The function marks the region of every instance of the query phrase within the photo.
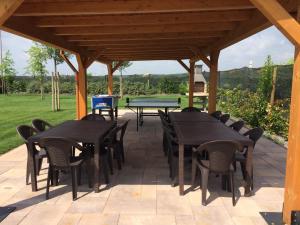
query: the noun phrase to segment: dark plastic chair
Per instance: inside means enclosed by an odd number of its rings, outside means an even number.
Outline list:
[[[29,152],[30,150],[28,139],[29,138],[34,135],[38,133],[38,131],[34,128],[30,126],[24,125],[20,125],[22,126],[18,126],[16,129],[18,133],[23,140],[26,145],[27,149],[27,159],[26,178],[26,182],[27,186],[29,184],[30,170],[30,168],[34,165],[31,165],[30,156]],[[33,156],[35,161],[36,167],[36,174],[39,175],[42,165],[43,159],[48,157],[47,156],[45,150],[42,148],[39,150],[34,147]]]
[[[85,116],[80,120],[85,120],[94,121],[92,120],[104,121],[106,120],[104,116],[103,115],[95,114],[89,114]]]
[[[120,148],[121,152],[122,159],[123,163],[125,162],[125,158],[124,143],[123,141],[124,137],[128,124],[130,120],[127,120],[127,121],[120,125],[119,125],[121,129],[121,132],[119,138],[116,139],[116,141]]]
[[[52,125],[45,121],[40,119],[35,119],[32,121],[32,125],[37,131],[42,132],[52,127]]]
[[[241,147],[238,143],[231,141],[215,140],[217,141],[213,141],[207,142],[201,145],[197,149],[193,148],[192,169],[192,184],[194,187],[196,175],[197,166],[201,172],[201,177],[202,199],[202,205],[206,206],[206,196],[208,184],[208,179],[209,173],[213,173],[222,175],[223,187],[229,188],[230,186],[232,193],[232,202],[235,206],[235,199],[234,176],[234,170],[232,164],[234,161],[235,152],[241,149]],[[208,156],[208,160],[201,160],[201,158],[203,151],[207,152]]]
[[[244,125],[244,121],[240,120],[238,121],[237,121],[233,123],[228,127],[230,127],[234,130],[238,132],[242,129]]]
[[[91,158],[88,158],[87,155],[81,156],[76,157],[72,156],[72,149],[76,148],[84,152],[84,147],[80,145],[75,141],[68,138],[51,137],[47,138],[44,138],[39,141],[40,145],[44,147],[46,151],[47,155],[49,159],[49,163],[47,183],[46,192],[46,199],[49,199],[49,193],[50,181],[54,179],[58,180],[58,173],[60,169],[65,171],[70,170],[72,179],[72,194],[73,200],[77,200],[77,187],[81,182],[81,167],[84,162],[88,163],[87,164],[88,172],[89,186],[91,186],[90,162]]]
[[[241,167],[242,174],[244,179],[246,178],[246,166],[247,154],[248,148],[245,148],[244,152],[238,152],[235,154],[235,158],[234,167],[236,171],[236,162],[239,162]],[[244,136],[248,136],[253,142],[254,143],[253,147],[253,151],[258,140],[260,139],[264,132],[262,128],[258,127],[257,127],[250,130],[243,134]],[[251,188],[253,191],[254,186],[253,181],[253,168],[252,171],[252,177]]]
[[[177,177],[178,172],[179,154],[179,150],[177,138],[175,132],[170,129],[171,128],[165,127],[164,126],[164,130],[166,135],[166,140],[168,148],[168,155],[169,171],[169,175],[172,180],[172,186],[175,186],[177,183],[178,175]],[[192,148],[191,148],[187,146],[184,150],[184,157],[185,165],[186,165],[191,161],[192,157]]]
[[[228,114],[223,114],[220,118],[219,120],[223,123],[225,124],[230,118],[230,115]]]
[[[210,114],[210,115],[215,118],[219,120],[222,114],[222,112],[220,111],[216,111]]]
[[[164,126],[169,127],[167,128],[173,129],[173,125],[169,122],[165,116],[165,113],[160,110],[158,110],[159,115],[161,120],[162,126],[162,128],[164,128]],[[167,143],[165,130],[163,129],[163,151],[165,156],[169,155],[168,154],[168,147]]]
[[[181,110],[183,111],[180,112],[201,112],[201,110],[195,107],[187,107]]]

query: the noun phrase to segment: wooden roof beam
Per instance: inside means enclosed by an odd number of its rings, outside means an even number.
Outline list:
[[[250,0],[268,19],[270,21],[296,46],[300,46],[300,25],[286,10],[277,0]]]
[[[189,12],[167,13],[155,14],[157,15],[149,14],[117,15],[110,15],[76,16],[54,16],[38,17],[35,22],[36,26],[41,27],[79,27],[102,26],[141,25],[170,24],[199,23],[199,21],[213,22],[234,21],[241,21],[249,19],[252,13],[252,10],[233,10],[229,11],[222,11],[214,12],[216,11],[204,12]]]
[[[95,15],[118,14],[155,13],[180,12],[214,11],[221,10],[230,10],[253,9],[253,5],[247,0],[238,0],[240,1],[232,0],[213,0],[215,1],[207,0],[163,0],[165,1],[157,0],[132,0],[130,1],[68,1],[62,2],[58,1],[54,2],[46,2],[42,1],[38,2],[27,2],[20,7],[15,14],[18,16],[43,16],[66,15]]]
[[[123,61],[118,61],[118,62],[112,69],[112,73],[113,73],[122,65]]]
[[[13,14],[23,2],[25,0],[2,0],[0,3],[0,26],[4,24],[6,20],[12,16]]]
[[[119,26],[103,27],[99,26],[91,27],[73,27],[55,28],[53,32],[57,35],[88,35],[111,34],[134,34],[157,33],[169,33],[192,32],[215,31],[222,31],[231,30],[236,27],[236,23],[232,22],[208,23],[202,23],[196,24],[191,24],[169,25],[159,25],[129,26],[131,25],[125,26]]]
[[[44,43],[42,44],[50,45],[56,48],[73,53],[79,53],[83,55],[86,55],[86,51],[82,48],[74,45],[72,43],[68,42],[61,37],[53,35],[53,34],[45,29],[37,29],[36,27],[32,26],[34,24],[32,20],[30,18],[26,18],[10,17],[0,28],[8,32],[39,42]]]
[[[202,60],[209,68],[211,63],[209,58],[196,46],[191,46],[190,49],[194,52],[195,56],[189,60],[192,62],[196,62],[200,60]]]
[[[75,42],[88,41],[92,42],[93,41],[112,41],[133,40],[142,40],[149,39],[154,40],[175,39],[177,40],[182,39],[197,38],[200,40],[217,37],[222,37],[220,36],[224,35],[225,31],[205,31],[203,32],[197,32],[165,33],[159,33],[137,34],[116,34],[84,35],[74,35],[66,37],[68,41]]]
[[[78,71],[75,67],[70,61],[66,55],[65,55],[64,51],[61,50],[60,53],[61,58],[62,58],[76,75],[78,73]]]
[[[177,59],[177,61],[189,74],[191,70],[190,69],[181,59]]]

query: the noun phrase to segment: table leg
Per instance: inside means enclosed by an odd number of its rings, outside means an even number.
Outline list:
[[[119,106],[115,107],[115,117],[117,120],[118,116],[118,107]]]
[[[94,163],[95,167],[94,165],[94,189],[95,193],[97,193],[99,192],[100,182],[100,177],[99,179],[100,175],[99,176],[100,172],[100,149],[101,145],[100,144],[100,140],[97,140],[95,144],[95,148]]]
[[[137,124],[137,130],[138,132],[139,124],[139,108],[137,106],[137,113],[136,111],[137,116],[136,120]]]
[[[180,195],[184,195],[184,145],[180,144],[179,145],[179,168],[178,166],[179,170],[178,172],[179,184],[179,193]]]
[[[247,156],[246,165],[246,174],[245,183],[246,181],[245,190],[245,196],[250,196],[252,190],[251,190],[253,179],[252,172],[253,174],[253,146],[251,145],[252,146],[248,146]]]
[[[29,149],[28,155],[30,163],[30,167],[31,183],[32,190],[33,192],[37,191],[37,185],[36,168],[36,164],[34,154],[34,143],[29,143],[29,147],[28,151]]]

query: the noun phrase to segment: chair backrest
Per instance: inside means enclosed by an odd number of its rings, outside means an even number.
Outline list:
[[[85,116],[80,120],[84,120],[93,121],[95,120],[100,121],[104,121],[106,120],[104,116],[103,115],[95,114],[89,114]]]
[[[123,123],[123,124],[119,126],[121,129],[120,139],[119,139],[122,143],[123,139],[123,138],[125,134],[127,127],[128,124],[130,120],[127,120],[127,121]]]
[[[29,137],[34,136],[32,135],[39,133],[37,132],[39,131],[34,128],[30,126],[26,125],[21,125],[16,128],[16,129],[18,133],[24,141],[26,143],[28,143],[28,141],[27,141]]]
[[[32,126],[37,130],[40,132],[42,132],[46,130],[47,129],[52,127],[52,125],[45,121],[40,119],[34,119],[32,122]]]
[[[196,150],[197,152],[201,153],[204,151],[208,153],[209,164],[209,168],[200,161],[199,162],[202,166],[208,169],[213,172],[220,173],[225,173],[229,171],[230,167],[234,160],[236,150],[241,150],[241,146],[239,143],[232,141],[218,140],[213,141],[207,142],[199,146]]]
[[[228,120],[229,120],[230,116],[229,114],[223,114],[220,118],[219,120],[223,123],[225,124]]]
[[[240,120],[238,121],[237,121],[233,123],[228,127],[230,127],[236,131],[239,132],[242,128],[244,125],[244,121]]]
[[[104,142],[106,142],[108,144],[114,144],[117,138],[117,136],[118,132],[122,130],[122,127],[120,126],[116,126],[114,127],[108,132],[104,138]]]
[[[181,110],[183,111],[180,112],[201,112],[201,110],[195,107],[187,107]]]
[[[250,130],[245,133],[244,132],[244,136],[248,136],[254,143],[254,144],[253,148],[256,144],[256,143],[263,134],[263,132],[264,132],[262,128],[258,127],[257,127],[255,128],[254,128]]]
[[[220,111],[216,111],[210,114],[210,115],[215,118],[217,119],[221,119],[220,118],[222,114],[222,112]]]
[[[84,148],[80,146],[73,140],[68,138],[54,137],[47,137],[49,138],[44,138],[39,141],[40,146],[42,146],[46,151],[50,164],[56,167],[66,167],[70,166],[70,160],[72,153],[73,146],[78,148],[80,149]]]

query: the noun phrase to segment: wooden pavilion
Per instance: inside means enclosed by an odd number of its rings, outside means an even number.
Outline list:
[[[57,47],[63,51],[67,51],[76,55],[78,65],[77,69],[65,58],[69,65],[76,74],[77,87],[76,92],[76,100],[77,118],[83,117],[87,112],[86,70],[95,61],[107,64],[108,72],[108,94],[112,94],[113,80],[113,74],[123,60],[176,60],[188,71],[190,87],[189,94],[189,105],[193,103],[194,66],[196,61],[201,60],[210,68],[209,112],[216,110],[216,101],[218,58],[221,50],[272,25],[276,26],[295,46],[295,61],[293,78],[288,150],[285,188],[284,213],[284,222],[291,224],[291,211],[300,209],[300,163],[300,128],[300,16],[300,0],[169,0],[101,0],[97,1],[77,0],[0,0],[0,21],[1,29],[27,38]],[[119,61],[118,65],[112,67],[112,61]],[[184,64],[183,59],[189,59],[189,65]]]

